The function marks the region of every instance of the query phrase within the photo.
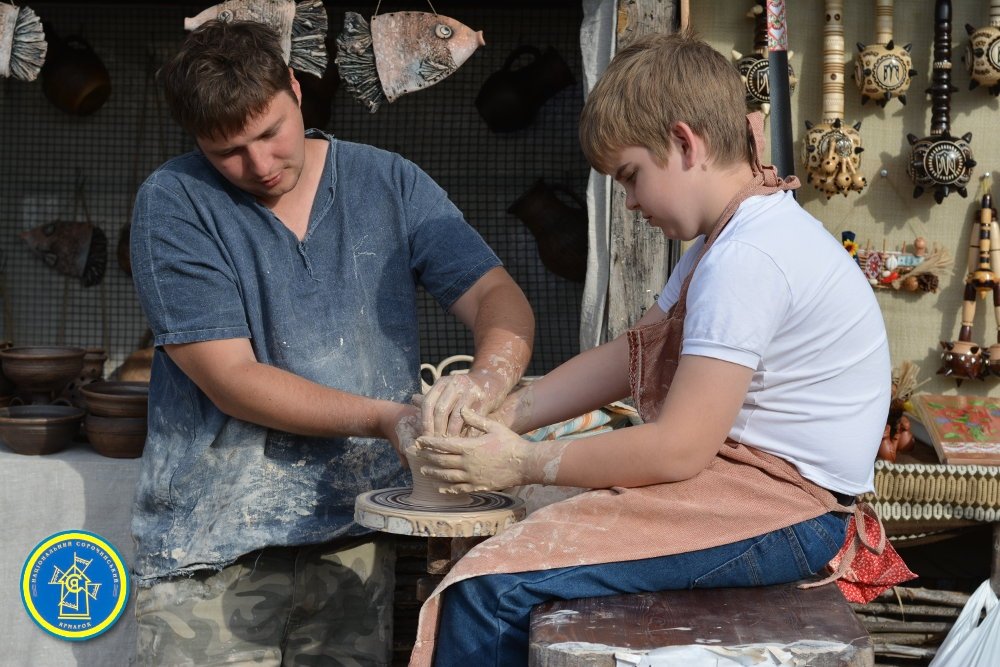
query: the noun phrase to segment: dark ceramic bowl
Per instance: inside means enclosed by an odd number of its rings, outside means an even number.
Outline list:
[[[108,417],[129,417],[146,419],[149,390],[149,383],[145,382],[123,381],[98,381],[81,386],[80,391],[84,399],[88,413],[99,416]]]
[[[88,441],[97,452],[103,456],[115,458],[136,458],[141,456],[145,443],[147,428],[147,422],[145,417],[106,417],[90,413],[85,416],[84,426]]]
[[[28,455],[42,455],[61,451],[71,444],[74,435],[78,433],[84,414],[83,410],[72,406],[54,405],[21,405],[0,408],[0,440],[16,453]]]
[[[4,375],[21,390],[34,393],[41,393],[61,390],[80,374],[86,352],[83,348],[52,346],[35,346],[33,347],[13,347],[0,351],[0,359]]]

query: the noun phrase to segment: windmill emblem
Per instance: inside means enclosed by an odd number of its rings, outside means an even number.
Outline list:
[[[57,585],[61,587],[59,601],[59,619],[90,619],[90,600],[96,600],[101,584],[91,582],[85,572],[93,561],[78,557],[74,551],[72,567],[65,571],[56,566],[53,570],[52,578],[48,583],[52,585]]]

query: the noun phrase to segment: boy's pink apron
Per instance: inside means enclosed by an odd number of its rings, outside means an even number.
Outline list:
[[[843,508],[830,492],[803,478],[789,462],[741,444],[728,441],[705,470],[689,480],[643,487],[592,490],[539,509],[503,533],[484,541],[458,561],[421,609],[416,640],[409,667],[431,666],[442,591],[453,583],[476,576],[645,559],[709,548],[751,538],[836,510],[855,513],[844,546],[832,563],[836,571],[823,582],[836,579],[845,592],[870,599],[887,587],[914,577],[885,540],[878,518],[863,507]],[[627,331],[630,353],[629,378],[636,407],[644,420],[654,420],[669,388],[680,356],[687,289],[696,266],[745,198],[798,188],[798,178],[780,179],[773,167],[762,167],[756,160],[753,179],[728,204],[683,284],[678,301],[660,322]],[[748,116],[758,155],[762,149],[762,117],[759,113]],[[855,524],[864,525],[860,537]]]

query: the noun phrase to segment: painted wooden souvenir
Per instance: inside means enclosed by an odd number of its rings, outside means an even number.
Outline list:
[[[896,248],[889,249],[883,241],[882,250],[877,250],[868,243],[863,247],[855,241],[854,232],[844,231],[842,235],[842,244],[858,265],[873,288],[879,290],[884,289],[920,293],[936,293],[940,282],[940,276],[952,266],[952,258],[946,249],[935,246],[931,252],[927,253],[926,242],[919,236],[909,248],[905,243]]]
[[[1000,227],[997,222],[997,212],[992,206],[990,177],[984,177],[981,182],[980,195],[981,206],[978,213],[978,220],[971,228],[967,258],[967,273],[964,286],[963,302],[958,342],[941,342],[944,351],[942,355],[943,365],[938,372],[958,380],[980,378],[989,373],[1000,376]],[[997,338],[998,342],[987,349],[973,342],[973,326],[975,319],[977,297],[985,298],[992,294],[995,318],[998,329]]]
[[[206,9],[195,16],[184,19],[184,29],[190,31],[210,20],[231,21],[253,20],[272,26],[280,34],[285,62],[294,69],[322,78],[328,63],[328,56],[325,43],[328,27],[328,19],[322,0],[226,0]]]
[[[911,45],[897,46],[893,39],[893,12],[894,0],[875,0],[876,8],[876,20],[875,41],[867,45],[858,42],[857,47],[859,52],[855,59],[854,79],[860,90],[862,104],[873,98],[882,108],[893,98],[899,99],[902,104],[906,104],[906,95],[912,80],[910,79],[918,73],[912,68]]]
[[[481,31],[476,31],[449,17],[423,12],[400,12],[373,16],[370,25],[356,12],[345,12],[344,31],[338,36],[336,62],[345,87],[374,114],[383,103],[392,103],[402,95],[424,89],[441,81],[458,69],[485,42]]]
[[[933,190],[935,202],[940,203],[953,191],[965,197],[975,162],[970,145],[972,134],[968,132],[960,137],[952,137],[950,130],[950,94],[957,89],[951,83],[951,31],[952,9],[950,0],[936,0],[935,11],[935,30],[932,84],[928,91],[932,99],[931,135],[919,140],[913,133],[906,136],[911,146],[911,155],[906,171],[915,185],[913,196],[918,199],[925,191]]]
[[[26,81],[32,81],[36,79],[44,62],[47,50],[47,44],[40,20],[30,7],[19,7],[12,4],[0,3],[0,78],[12,77]]]
[[[844,108],[844,75],[845,63],[843,13],[843,0],[826,0],[822,88],[823,92],[823,121],[817,124],[806,121],[807,133],[804,142],[803,156],[809,183],[824,193],[828,199],[838,193],[845,195],[850,191],[861,192],[868,182],[860,172],[860,155],[863,150],[860,132],[860,122],[850,127],[843,122]]]
[[[747,106],[752,109],[760,109],[765,115],[769,113],[771,104],[769,68],[768,27],[767,13],[765,9],[766,0],[758,0],[747,16],[755,20],[753,52],[745,55],[735,50],[731,52],[745,86]],[[789,64],[788,69],[789,91],[793,91],[797,82],[793,68]],[[795,53],[789,52],[786,57],[791,58]]]
[[[970,76],[969,90],[975,89],[980,86],[986,87],[989,93],[995,96],[1000,95],[1000,0],[991,0],[989,25],[977,29],[967,23],[965,27],[970,38],[963,58]]]

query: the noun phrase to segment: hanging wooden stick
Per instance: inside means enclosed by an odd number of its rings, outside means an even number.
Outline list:
[[[790,96],[793,85],[792,73],[788,61],[789,57],[788,46],[787,19],[784,0],[766,0],[766,19],[768,42],[768,71],[770,107],[770,121],[772,152],[772,162],[781,178],[794,175],[794,164]]]
[[[935,30],[932,84],[928,92],[932,98],[932,114],[930,135],[920,140],[913,134],[906,135],[911,147],[911,155],[906,171],[915,185],[913,196],[917,198],[928,190],[934,190],[934,200],[940,204],[947,195],[956,190],[963,198],[967,196],[967,185],[971,179],[972,169],[976,164],[971,149],[972,133],[967,133],[958,138],[950,135],[950,94],[957,89],[951,83],[951,31],[952,9],[950,0],[936,0],[935,11]]]
[[[911,43],[901,47],[896,45],[893,39],[893,0],[876,0],[876,29],[875,42],[866,46],[858,41],[857,47],[859,52],[856,58],[854,77],[861,93],[862,105],[872,98],[883,108],[891,99],[896,98],[905,105],[907,92],[911,82],[911,78],[918,73],[912,68]]]
[[[840,193],[846,196],[849,191],[861,192],[868,182],[860,172],[860,155],[863,150],[860,133],[861,122],[849,127],[843,123],[844,109],[844,70],[845,62],[843,16],[843,0],[826,0],[822,89],[823,93],[823,121],[817,124],[806,121],[807,134],[805,138],[803,159],[805,163],[809,183],[826,194],[828,199],[834,194]]]
[[[981,86],[986,87],[989,93],[995,96],[1000,95],[1000,0],[990,0],[990,25],[977,29],[967,23],[965,27],[970,39],[964,58],[965,63],[970,76],[969,91]]]
[[[768,17],[766,9],[766,0],[758,0],[746,16],[755,20],[753,51],[745,55],[734,49],[732,54],[744,84],[747,106],[752,109],[760,109],[766,116],[770,111],[771,104],[769,64]],[[793,92],[797,82],[792,67],[788,64],[788,90]],[[786,60],[795,54],[788,52]]]

